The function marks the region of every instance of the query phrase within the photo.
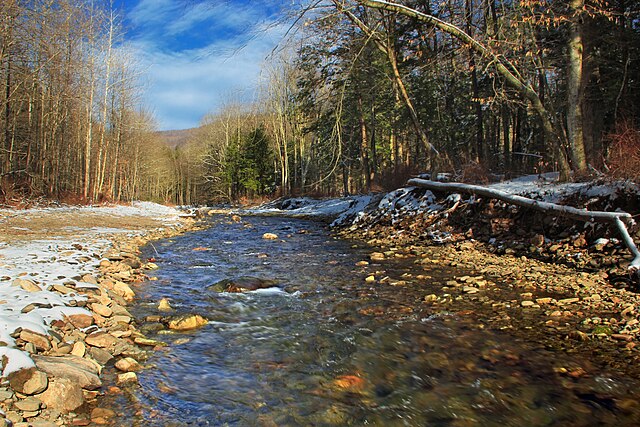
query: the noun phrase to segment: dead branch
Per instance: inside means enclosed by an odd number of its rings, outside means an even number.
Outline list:
[[[420,179],[410,179],[407,184],[425,188],[433,191],[467,193],[500,200],[510,204],[570,218],[586,222],[592,222],[607,223],[616,226],[625,244],[635,257],[628,268],[634,272],[640,272],[640,253],[628,231],[627,227],[635,223],[630,213],[621,212],[590,211],[553,203],[540,201],[494,189],[480,186],[461,183],[446,183]]]

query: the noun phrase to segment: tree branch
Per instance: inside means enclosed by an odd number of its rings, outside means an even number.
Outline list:
[[[528,101],[542,122],[543,129],[552,143],[563,175],[568,175],[569,165],[561,143],[560,135],[556,130],[550,115],[539,96],[532,86],[514,74],[510,69],[517,69],[512,63],[493,52],[487,47],[468,34],[462,29],[452,24],[446,22],[432,15],[426,14],[409,7],[403,5],[382,0],[357,0],[359,4],[367,7],[395,12],[418,20],[434,26],[458,39],[469,46],[469,48],[494,64],[498,73],[504,78],[508,85],[520,92],[523,97]]]
[[[407,184],[435,191],[464,193],[482,196],[503,201],[510,204],[554,214],[587,222],[609,223],[616,226],[625,244],[634,256],[634,260],[630,264],[629,269],[635,272],[640,272],[640,252],[631,237],[626,226],[635,224],[633,218],[629,213],[623,212],[590,211],[553,203],[540,201],[494,189],[480,186],[461,183],[446,183],[420,179],[410,179]]]

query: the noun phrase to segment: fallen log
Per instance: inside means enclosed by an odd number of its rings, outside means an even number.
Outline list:
[[[464,193],[482,196],[503,201],[507,203],[575,219],[587,222],[609,223],[616,226],[625,244],[634,256],[628,269],[640,275],[640,252],[628,231],[627,227],[635,224],[631,214],[623,212],[590,211],[543,201],[539,201],[529,198],[486,187],[461,183],[447,183],[415,178],[408,181],[409,185],[425,188],[435,191]]]

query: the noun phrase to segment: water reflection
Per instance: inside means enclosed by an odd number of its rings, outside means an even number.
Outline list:
[[[149,336],[172,344],[149,360],[156,367],[140,372],[140,386],[132,406],[147,408],[133,416],[132,425],[156,426],[187,425],[250,425],[273,426],[298,425],[338,426],[347,425],[417,426],[632,425],[638,424],[637,383],[601,372],[581,356],[552,353],[540,345],[499,332],[480,329],[472,316],[436,311],[422,303],[423,296],[438,291],[423,281],[399,286],[364,283],[364,268],[386,270],[386,274],[397,278],[412,267],[411,262],[389,261],[382,266],[356,267],[356,263],[366,258],[364,250],[350,248],[350,243],[331,238],[321,226],[306,221],[274,218],[247,218],[245,224],[230,223],[219,217],[211,229],[186,235],[154,245],[160,253],[158,279],[141,288],[141,303],[133,310],[139,318],[158,313],[155,306],[162,297],[168,297],[177,313],[198,313],[212,320],[205,328],[188,333],[154,332]],[[222,294],[206,290],[212,283],[241,276],[253,276],[276,281],[283,291],[262,291],[245,294]],[[273,242],[261,239],[264,232],[274,232],[282,238]],[[454,273],[442,270],[440,279]]]

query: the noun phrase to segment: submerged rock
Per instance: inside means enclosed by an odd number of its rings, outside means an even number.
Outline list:
[[[195,329],[205,325],[208,323],[207,319],[199,315],[181,315],[169,319],[168,324],[169,329],[174,330],[181,331]]]
[[[158,310],[161,311],[167,312],[172,310],[172,308],[168,299],[166,298],[162,298],[159,303],[158,306]]]
[[[272,280],[248,276],[245,276],[234,279],[225,279],[210,286],[206,289],[216,292],[222,292],[239,293],[253,291],[260,289],[275,287],[277,283],[276,281]]]

